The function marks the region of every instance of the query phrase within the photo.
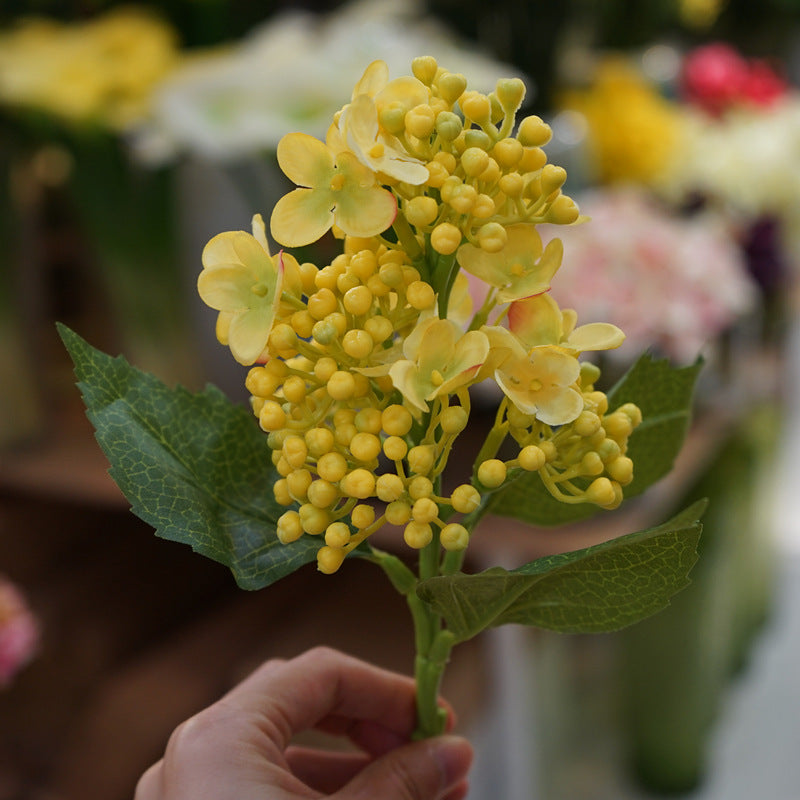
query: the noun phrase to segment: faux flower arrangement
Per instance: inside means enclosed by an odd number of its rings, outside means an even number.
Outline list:
[[[751,277],[739,242],[735,239],[725,218],[710,211],[690,216],[678,216],[643,188],[627,187],[605,187],[580,194],[580,208],[593,222],[576,228],[566,241],[564,265],[553,281],[553,292],[584,319],[605,319],[625,330],[627,338],[621,347],[608,353],[608,359],[621,364],[634,360],[637,354],[647,347],[680,363],[691,359],[759,305],[758,288]]]
[[[19,589],[10,581],[0,574],[0,689],[9,685],[18,672],[26,666],[36,654],[40,639],[39,623]]]
[[[285,248],[301,248],[334,231],[343,251],[323,267],[298,259],[286,249],[271,254],[262,217],[254,215],[251,230],[215,235],[203,252],[198,288],[205,302],[218,311],[217,337],[247,371],[251,410],[233,405],[213,386],[197,394],[168,387],[120,359],[104,355],[62,326],[88,410],[116,480],[137,513],[164,537],[183,542],[230,567],[240,587],[260,589],[312,561],[327,575],[347,570],[347,558],[363,558],[381,567],[407,601],[415,624],[418,736],[435,735],[445,723],[437,703],[439,682],[452,648],[488,627],[513,622],[566,631],[605,631],[621,627],[663,608],[695,562],[701,503],[660,526],[507,570],[497,567],[475,575],[462,572],[464,557],[480,520],[491,513],[541,525],[579,520],[641,492],[669,470],[688,426],[692,390],[700,364],[678,369],[644,355],[613,389],[598,389],[599,369],[580,356],[620,346],[625,334],[609,322],[578,325],[575,312],[561,308],[549,290],[563,256],[559,238],[544,244],[536,227],[545,222],[566,227],[584,220],[564,189],[565,171],[546,160],[550,128],[536,116],[516,119],[526,91],[520,79],[501,79],[489,95],[469,89],[464,75],[442,69],[433,57],[418,57],[410,74],[390,80],[385,62],[371,62],[353,90],[351,100],[335,114],[324,142],[303,133],[288,133],[277,146],[278,164],[296,186],[272,209],[270,232]],[[450,479],[453,442],[471,425],[470,387],[487,379],[503,391],[493,424],[475,454],[471,476],[460,483]],[[482,304],[473,307],[466,274],[487,286]]]

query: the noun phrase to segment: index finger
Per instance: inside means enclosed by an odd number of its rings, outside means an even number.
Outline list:
[[[349,733],[348,728],[363,723],[374,723],[404,739],[409,738],[416,724],[415,687],[413,679],[380,668],[328,648],[316,648],[281,664],[270,662],[257,670],[224,697],[221,703],[243,712],[256,713],[269,723],[261,727],[280,749],[285,748],[295,733],[314,727],[325,721],[343,733]]]

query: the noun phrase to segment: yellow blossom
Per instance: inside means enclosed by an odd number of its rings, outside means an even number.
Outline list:
[[[350,236],[369,237],[381,233],[392,224],[398,208],[393,194],[377,185],[373,173],[358,162],[354,155],[346,151],[335,154],[322,142],[307,134],[293,133],[282,138],[277,149],[277,156],[280,167],[289,178],[300,187],[281,198],[275,206],[271,218],[271,231],[276,240],[287,246],[302,246],[316,241],[334,225]]]
[[[208,242],[202,254],[203,269],[198,279],[198,291],[204,302],[220,312],[220,323],[234,358],[240,363],[247,365],[254,363],[265,349],[280,302],[284,259],[293,259],[287,253],[270,256],[261,215],[255,215],[252,222],[253,235],[240,231],[220,233]]]
[[[421,411],[428,411],[427,401],[451,393],[473,380],[489,352],[489,341],[481,331],[472,331],[464,334],[458,326],[450,320],[430,318],[420,324],[405,340],[403,351],[406,358],[399,360],[392,365],[389,374],[394,384],[401,392],[406,400]]]
[[[461,246],[458,251],[458,260],[463,269],[498,289],[497,299],[502,303],[542,293],[549,289],[551,279],[560,266],[563,253],[563,248],[560,239],[553,239],[543,249],[541,239],[533,224],[520,223],[507,227],[507,243],[499,252],[490,252],[468,243]]]
[[[404,128],[405,114],[413,108],[426,103],[430,97],[430,90],[417,79],[409,76],[388,81],[388,68],[384,61],[376,61],[369,65],[354,90],[351,102],[342,109],[336,122],[329,132],[328,143],[336,150],[349,149],[367,168],[408,184],[419,185],[428,180],[429,174],[427,168],[409,152],[394,134]],[[387,124],[392,126],[393,132],[387,129]],[[393,125],[391,119],[398,121]]]
[[[494,378],[505,394],[519,410],[549,425],[561,425],[575,420],[584,408],[583,398],[579,389],[580,365],[576,357],[562,348],[552,345],[540,345],[527,350],[513,333],[504,328],[494,326],[482,328],[489,340],[496,359]]]
[[[611,323],[591,323],[576,327],[577,315],[572,309],[561,310],[550,294],[542,294],[511,303],[508,313],[508,327],[527,348],[548,344],[558,345],[576,354],[587,351],[615,349],[623,343],[625,335],[621,329]]]

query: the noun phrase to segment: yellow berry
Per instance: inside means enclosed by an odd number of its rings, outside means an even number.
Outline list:
[[[361,329],[352,329],[347,331],[342,339],[342,349],[352,358],[358,360],[364,359],[368,357],[374,348],[374,342],[368,331]]]
[[[432,540],[432,529],[430,525],[426,523],[421,523],[412,521],[408,523],[404,529],[404,540],[408,546],[417,549],[421,549],[428,545]]]
[[[376,481],[375,491],[378,498],[384,502],[391,503],[401,498],[405,492],[405,486],[403,481],[398,475],[391,473],[383,473]]]
[[[318,427],[309,429],[305,434],[305,439],[310,455],[317,458],[331,451],[334,445],[334,437],[331,429]]]
[[[348,447],[352,439],[357,432],[354,424],[350,423],[345,423],[347,424],[338,425],[334,432],[336,443],[344,447]]]
[[[309,502],[300,506],[298,511],[303,528],[303,530],[311,535],[318,535],[322,534],[330,523],[330,516],[327,511],[316,507]]]
[[[405,436],[409,431],[413,423],[413,418],[410,412],[402,405],[394,404],[387,407],[382,413],[382,426],[384,431],[391,436]]]
[[[540,147],[548,143],[552,136],[552,129],[539,116],[531,115],[523,119],[520,124],[518,130],[517,137],[522,145],[526,147]]]
[[[599,476],[604,470],[604,463],[596,451],[590,451],[585,454],[581,460],[580,466],[581,474],[588,476]]]
[[[299,404],[305,399],[307,390],[306,384],[304,379],[296,375],[292,375],[285,380],[282,388],[283,394],[286,400],[294,404]]]
[[[378,273],[381,280],[383,282],[390,287],[398,287],[403,281],[403,274],[401,265],[395,262],[387,262],[389,263],[382,264]]]
[[[605,477],[601,477],[595,479],[589,486],[586,491],[586,495],[587,501],[601,506],[605,506],[615,502],[616,494],[611,481]]]
[[[511,138],[505,138],[496,143],[492,150],[492,155],[502,169],[507,170],[511,169],[517,166],[521,159],[523,154],[523,146],[517,139]]]
[[[463,93],[467,85],[467,81],[464,75],[459,73],[451,73],[445,71],[439,75],[435,82],[436,87],[440,96],[449,104],[455,103]]]
[[[465,116],[469,119],[477,123],[489,123],[491,115],[491,105],[487,95],[475,91],[467,91],[459,98],[459,104]]]
[[[346,552],[341,548],[333,548],[326,545],[317,552],[317,562],[318,570],[324,574],[334,574],[341,566],[346,556]]]
[[[630,417],[623,412],[617,411],[604,417],[602,421],[602,425],[606,432],[607,436],[613,439],[619,443],[629,437],[633,430],[633,426]]]
[[[626,456],[619,456],[606,464],[607,471],[610,477],[622,485],[627,485],[633,480],[633,471],[634,465],[632,460]]]
[[[461,118],[456,114],[448,110],[442,110],[436,115],[435,128],[437,133],[444,142],[452,142],[460,135],[463,129],[463,124]],[[438,163],[446,168],[446,165],[441,162],[433,161],[434,165]]]
[[[374,494],[376,482],[373,473],[363,468],[356,468],[350,472],[341,479],[340,484],[343,493],[347,496],[359,499],[365,499]]]
[[[416,227],[423,227],[429,225],[437,218],[439,211],[439,206],[435,199],[431,197],[422,195],[413,198],[405,204],[403,208],[406,218],[410,224]]]
[[[572,199],[566,195],[560,194],[552,204],[547,212],[547,221],[556,224],[570,224],[576,221],[580,215],[578,207]]]
[[[411,508],[408,502],[401,500],[396,500],[388,504],[384,512],[386,519],[390,524],[398,526],[403,525],[409,521],[411,516]]]
[[[293,351],[296,347],[297,343],[297,334],[291,326],[285,323],[282,323],[275,326],[272,330],[269,336],[269,344],[271,349],[280,353]]]
[[[295,435],[290,435],[284,441],[282,449],[283,455],[291,466],[296,469],[301,468],[305,463],[308,453],[306,443],[302,437]]]
[[[353,437],[349,446],[353,457],[362,462],[369,462],[377,458],[381,451],[381,442],[379,438],[372,433],[364,432],[358,432]]]
[[[346,310],[350,313],[358,316],[366,314],[372,308],[373,297],[372,293],[367,286],[359,285],[346,291],[343,298],[343,303]]]
[[[360,504],[355,506],[351,512],[351,521],[358,529],[363,529],[371,525],[375,519],[375,510],[371,505]]]
[[[527,173],[536,172],[542,169],[547,162],[547,157],[544,151],[539,147],[524,147],[523,154],[518,166],[520,173]]]
[[[377,259],[375,253],[370,250],[365,249],[358,252],[351,257],[350,264],[350,268],[354,274],[362,281],[367,281],[377,271]]]
[[[418,445],[411,448],[408,452],[408,463],[410,472],[422,475],[427,475],[431,470],[433,466],[435,458],[435,448],[431,445]]]
[[[408,303],[414,308],[418,310],[423,310],[433,307],[435,300],[435,294],[433,288],[427,283],[418,280],[412,283],[407,287],[406,294]]]
[[[505,481],[507,474],[507,469],[505,463],[497,459],[488,459],[479,465],[477,477],[481,484],[491,489],[499,487]]]
[[[466,409],[461,406],[451,406],[443,410],[439,422],[443,432],[448,435],[455,435],[463,431],[467,424],[469,418]]]
[[[607,463],[617,457],[621,454],[621,449],[618,443],[614,439],[606,438],[597,445],[597,452],[599,456],[604,463]]]
[[[412,64],[412,72],[414,76],[424,84],[429,85],[433,82],[438,70],[436,59],[431,56],[421,56],[413,59]]]
[[[542,189],[542,193],[547,196],[561,188],[565,182],[567,177],[566,170],[562,167],[551,164],[547,164],[542,170],[540,177]]]
[[[335,294],[328,288],[323,288],[312,294],[308,299],[307,308],[312,317],[317,320],[321,320],[338,309],[338,304]]]
[[[408,451],[408,447],[406,443],[401,437],[391,436],[386,439],[383,444],[383,450],[387,458],[395,461],[402,460],[406,455]]]
[[[354,377],[351,373],[337,369],[329,379],[326,385],[328,394],[335,400],[346,400],[352,397],[355,391],[355,381]]]
[[[304,338],[310,337],[315,323],[316,322],[307,310],[294,312],[291,317],[291,325],[299,337]]]
[[[370,335],[375,343],[382,343],[392,335],[394,330],[392,323],[387,317],[381,316],[373,316],[368,318],[364,323],[364,328]]]
[[[481,193],[477,197],[471,212],[473,217],[479,220],[487,219],[493,216],[496,210],[495,203],[491,196]]]
[[[507,233],[505,228],[497,222],[489,222],[481,227],[478,233],[478,242],[481,249],[486,252],[491,253],[496,253],[501,251],[505,246],[507,242]]]
[[[433,229],[431,236],[431,244],[434,250],[440,254],[447,255],[454,253],[461,243],[461,232],[456,226],[450,223],[441,223]]]
[[[287,478],[281,478],[273,484],[273,492],[276,502],[284,506],[290,505],[293,503],[293,499],[289,491]]]
[[[327,528],[325,532],[325,542],[329,547],[340,548],[348,544],[351,537],[350,527],[345,523],[340,521],[331,523]]]
[[[572,422],[574,432],[582,437],[590,437],[601,428],[601,421],[598,415],[591,411],[585,410]]]
[[[405,114],[404,123],[406,131],[413,136],[419,139],[427,139],[434,131],[436,116],[430,105],[423,104],[417,106],[410,110]]]
[[[411,480],[408,485],[408,494],[414,501],[422,497],[430,497],[433,493],[433,483],[426,477],[419,475]]]
[[[289,473],[285,479],[288,491],[293,499],[299,501],[306,501],[308,489],[312,481],[312,475],[308,469],[302,469],[296,469]]]
[[[527,471],[537,471],[543,467],[546,462],[545,454],[541,448],[535,445],[528,445],[520,450],[518,460],[521,467]]]
[[[461,184],[452,191],[447,201],[450,206],[459,214],[467,215],[471,213],[477,200],[478,194],[477,190],[473,186],[465,184]]]
[[[359,279],[352,271],[348,269],[345,272],[338,276],[336,283],[337,290],[342,294],[346,293],[349,290],[361,285],[361,281]]]
[[[271,401],[266,401],[259,412],[259,423],[261,428],[266,431],[274,431],[284,427],[287,421],[285,413],[282,408],[277,402]]]
[[[481,497],[479,492],[472,486],[468,484],[463,484],[455,488],[451,495],[450,502],[454,510],[459,513],[470,513],[480,506]]]
[[[281,515],[277,521],[276,530],[277,536],[280,542],[284,544],[288,544],[295,541],[301,537],[303,533],[303,527],[299,513],[293,510],[288,511]]]
[[[329,452],[319,458],[317,465],[317,471],[320,477],[330,482],[334,483],[342,479],[347,471],[347,461],[341,453],[335,452]]]
[[[253,395],[263,397],[268,397],[272,395],[278,387],[280,379],[261,366],[257,366],[249,370],[245,382],[246,389]]]
[[[326,383],[338,368],[338,364],[332,357],[324,356],[317,361],[314,367],[314,374],[317,379],[324,383]]]
[[[330,508],[338,499],[340,495],[338,488],[335,484],[323,479],[316,479],[309,485],[307,493],[308,501],[317,508]]]
[[[497,81],[495,89],[495,93],[500,103],[504,109],[509,110],[513,113],[521,104],[525,96],[525,84],[520,78],[504,78]]]
[[[423,497],[416,500],[412,507],[412,517],[414,521],[424,523],[430,523],[438,517],[439,510],[437,505],[433,500],[428,497]]]
[[[633,403],[625,403],[616,410],[616,413],[625,414],[629,419],[633,428],[637,427],[642,421],[642,413],[639,407]]]
[[[489,156],[486,151],[476,147],[470,147],[465,150],[461,156],[461,165],[466,175],[470,177],[476,177],[482,173],[489,165]]]
[[[426,185],[432,188],[440,188],[448,178],[449,174],[443,165],[434,161],[427,163],[427,166],[429,176],[425,184]]]
[[[518,173],[514,172],[501,177],[499,181],[499,188],[504,194],[511,198],[518,198],[522,196],[524,185],[524,179]]]
[[[467,548],[469,541],[469,533],[465,527],[456,523],[449,523],[440,531],[440,542],[443,548],[449,551],[460,551]]]

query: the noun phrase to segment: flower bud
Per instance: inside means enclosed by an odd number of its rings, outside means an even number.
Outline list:
[[[325,574],[333,574],[340,568],[346,556],[346,552],[341,548],[335,548],[328,546],[324,546],[317,552],[317,560],[318,570]]]
[[[431,470],[433,466],[435,457],[435,451],[433,445],[418,445],[411,448],[408,452],[407,458],[410,472],[420,475],[427,475]]]
[[[465,429],[469,417],[466,410],[461,406],[451,406],[443,410],[439,422],[443,432],[448,435],[456,435]]]
[[[374,522],[375,518],[375,510],[371,505],[359,504],[354,507],[351,513],[351,520],[353,525],[360,529],[366,528]]]
[[[433,289],[428,283],[421,281],[415,281],[407,287],[406,294],[406,298],[409,304],[414,308],[421,311],[430,308],[434,305],[436,297]]]
[[[517,138],[524,147],[540,147],[548,143],[552,137],[552,129],[539,116],[531,115],[523,119],[520,123],[517,134]]]
[[[430,86],[434,80],[438,70],[437,60],[431,56],[421,56],[413,59],[411,66],[412,68],[412,73],[419,81],[428,86]]]
[[[464,75],[457,73],[443,72],[436,80],[435,84],[439,94],[448,104],[452,104],[456,102],[463,93],[467,85],[467,81]]]
[[[424,523],[430,523],[438,517],[438,506],[430,497],[423,497],[416,500],[412,507],[412,517],[414,521]]]
[[[460,230],[454,225],[450,223],[441,223],[434,228],[431,234],[431,244],[434,250],[443,255],[448,255],[454,253],[461,243],[462,238]]]
[[[318,535],[322,534],[330,523],[330,516],[327,511],[316,507],[309,503],[301,505],[298,512],[304,531],[312,535]]]
[[[459,104],[466,118],[480,124],[485,124],[490,122],[491,116],[491,103],[486,95],[476,91],[468,91],[463,93],[459,100]]]
[[[433,493],[433,484],[427,477],[419,475],[411,480],[408,485],[408,494],[414,501],[422,497],[430,497]]]
[[[432,529],[429,524],[416,522],[412,521],[407,524],[404,530],[404,540],[408,546],[417,549],[421,549],[428,545],[432,540]]]
[[[295,541],[301,537],[303,533],[303,527],[298,511],[288,511],[281,515],[277,521],[276,528],[276,533],[279,540],[284,544],[288,544]]]
[[[436,118],[433,110],[430,105],[423,104],[415,107],[408,111],[405,116],[404,123],[405,129],[410,135],[423,140],[427,140],[434,131]]]
[[[449,523],[440,531],[440,542],[443,548],[449,551],[462,551],[469,545],[469,533],[465,527],[456,523]]]
[[[501,79],[496,82],[495,93],[500,103],[507,112],[514,113],[522,103],[525,96],[525,86],[523,81],[518,78],[511,78],[507,79]]]
[[[496,222],[490,222],[480,227],[478,234],[478,242],[481,249],[486,252],[491,253],[496,253],[501,251],[505,246],[508,240],[507,233],[505,227]]]
[[[443,111],[436,116],[435,127],[437,133],[444,142],[451,142],[457,138],[463,129],[462,121],[458,115],[449,111]]]
[[[347,496],[359,499],[366,499],[374,494],[376,482],[373,473],[363,468],[357,468],[348,473],[340,482],[340,487],[343,493]]]
[[[489,156],[485,150],[475,147],[470,147],[464,151],[461,157],[461,165],[466,175],[470,177],[476,177],[482,173],[487,167],[489,163]]]
[[[490,489],[498,488],[505,481],[507,474],[507,469],[505,463],[497,459],[488,459],[480,464],[477,475],[479,482]]]
[[[391,460],[398,461],[406,457],[408,451],[408,447],[406,443],[402,438],[395,436],[391,436],[386,439],[383,444],[383,450],[387,458]]]
[[[406,218],[410,224],[416,227],[423,227],[432,223],[437,217],[439,213],[439,208],[438,204],[434,198],[427,196],[418,196],[413,198],[405,204],[403,208]]]
[[[367,358],[374,348],[374,342],[368,331],[361,329],[352,329],[347,331],[342,339],[342,347],[346,354],[352,358],[357,360],[361,360]]]
[[[535,445],[529,445],[520,450],[518,460],[521,467],[527,471],[536,472],[543,467],[546,462],[545,453],[541,448]]]
[[[333,451],[320,457],[317,463],[317,471],[320,477],[333,483],[337,482],[343,478],[347,471],[347,461],[341,453]]]
[[[385,511],[385,515],[386,519],[390,524],[398,526],[406,524],[410,520],[411,514],[411,508],[408,502],[402,500],[398,500],[389,503]]]
[[[351,533],[348,525],[344,522],[338,521],[330,524],[325,532],[325,543],[330,547],[337,548],[341,548],[348,544],[351,537]]]
[[[477,489],[469,484],[463,484],[455,488],[451,495],[450,502],[454,510],[459,513],[467,514],[477,509],[481,501],[481,496]]]

